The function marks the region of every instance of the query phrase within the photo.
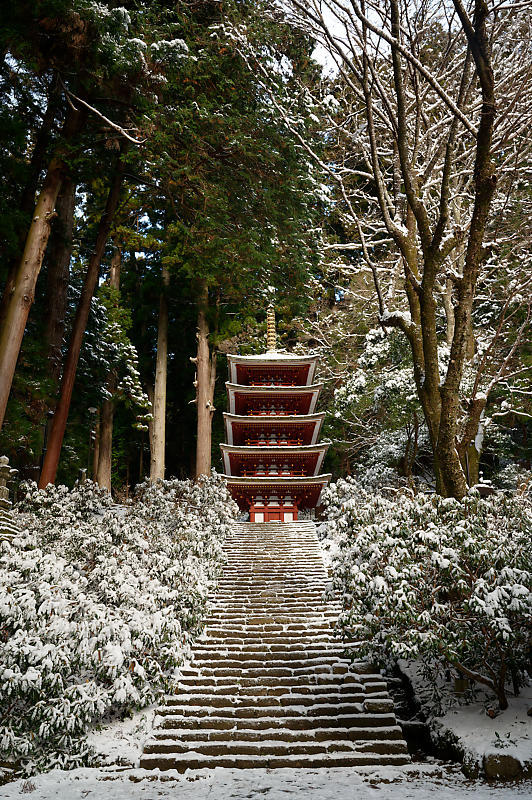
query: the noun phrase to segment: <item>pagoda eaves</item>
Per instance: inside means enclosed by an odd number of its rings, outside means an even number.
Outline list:
[[[227,382],[226,387],[228,398],[229,413],[254,416],[281,416],[311,414],[315,411],[319,396],[322,388],[322,384],[298,386],[290,386],[274,384],[264,384],[249,386]]]
[[[278,475],[282,477],[299,476],[318,476],[320,472],[329,444],[322,444],[295,446],[247,446],[243,448],[236,445],[221,444],[225,473],[234,476],[266,476],[273,477]]]
[[[314,379],[318,359],[317,356],[304,356],[285,353],[277,351],[269,351],[269,352],[257,355],[228,355],[229,379],[231,383],[243,385],[252,385],[254,381],[266,372],[279,377],[281,385],[310,385]]]
[[[317,444],[324,414],[315,412],[322,385],[313,383],[318,357],[287,354],[274,349],[275,338],[273,309],[268,308],[268,351],[262,354],[246,356],[228,355],[230,380],[226,384],[229,411],[224,414],[227,444],[221,445],[226,480],[232,495],[242,510],[249,510],[251,521],[294,521],[300,508],[310,509],[319,505],[321,494],[332,476],[320,473],[328,444]]]
[[[290,444],[295,445],[316,444],[318,439],[325,415],[324,411],[305,415],[267,416],[236,415],[225,412],[224,417],[227,443],[232,444],[251,445],[256,443],[260,446],[266,446],[273,435],[276,444],[281,446]]]

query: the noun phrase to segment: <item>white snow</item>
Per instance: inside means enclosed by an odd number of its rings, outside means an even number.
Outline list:
[[[303,800],[365,800],[380,796],[390,800],[424,800],[433,792],[439,800],[510,800],[532,798],[532,783],[495,785],[469,781],[455,768],[431,764],[404,767],[309,769],[251,769],[247,770],[217,769],[179,775],[174,770],[165,773],[137,770],[120,773],[107,770],[79,769],[68,772],[56,770],[27,780],[23,779],[0,787],[0,800],[13,800],[26,793],[39,800],[163,800],[255,800],[259,798],[270,800],[289,800],[294,797]]]
[[[487,714],[483,703],[476,703],[451,709],[442,717],[438,717],[435,721],[442,731],[448,731],[457,737],[461,746],[474,759],[481,762],[486,755],[510,755],[524,765],[532,765],[532,717],[527,717],[527,711],[532,705],[532,687],[525,687],[518,698],[509,698],[509,708],[492,719]]]
[[[96,754],[100,763],[107,765],[127,765],[132,766],[138,763],[145,742],[152,730],[155,716],[156,705],[152,705],[124,720],[119,719],[94,729],[88,734],[87,743]]]
[[[399,664],[401,670],[410,680],[418,701],[429,717],[430,726],[438,738],[444,741],[453,741],[464,756],[464,760],[471,766],[477,763],[481,768],[486,756],[510,756],[518,761],[529,772],[532,766],[532,717],[527,716],[527,712],[532,706],[532,685],[522,687],[518,697],[508,696],[509,707],[504,711],[495,711],[497,705],[494,696],[477,688],[476,693],[476,701],[468,704],[460,704],[459,697],[453,697],[450,684],[439,684],[439,690],[447,705],[454,704],[443,715],[430,718],[430,702],[427,682],[415,662],[408,662],[401,660]],[[487,708],[495,712],[495,717],[488,716]]]

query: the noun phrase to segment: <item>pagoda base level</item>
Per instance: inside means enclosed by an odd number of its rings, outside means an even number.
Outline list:
[[[267,505],[259,504],[261,505],[252,504],[249,510],[250,518],[250,522],[260,523],[265,522],[293,522],[298,520],[298,509],[296,505]]]

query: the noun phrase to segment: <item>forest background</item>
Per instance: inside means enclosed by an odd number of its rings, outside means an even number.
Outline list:
[[[530,466],[530,208],[531,22],[526,3],[395,2],[372,4],[367,16],[365,3],[287,3],[278,8],[261,2],[97,3],[86,0],[45,0],[2,9],[0,237],[3,296],[0,311],[0,449],[24,478],[73,484],[83,470],[121,498],[144,477],[200,475],[219,465],[218,443],[223,440],[225,353],[263,351],[267,303],[276,304],[280,347],[320,354],[329,467],[337,478],[355,473],[367,485],[423,485],[457,497],[480,480],[511,488],[528,481]]]

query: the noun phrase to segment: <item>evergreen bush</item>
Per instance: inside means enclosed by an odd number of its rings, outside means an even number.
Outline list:
[[[17,522],[23,533],[11,543],[3,543],[0,564],[0,760],[14,763],[28,772],[54,767],[74,767],[90,760],[85,738],[88,729],[109,714],[139,708],[151,703],[170,686],[175,668],[187,656],[191,639],[201,630],[207,606],[207,594],[217,576],[221,559],[221,543],[237,510],[220,478],[215,476],[198,484],[174,480],[141,485],[134,501],[124,506],[114,506],[109,494],[88,481],[70,489],[60,486],[39,491],[34,484],[26,484],[24,497],[18,507]]]
[[[327,490],[328,523],[321,528],[334,540],[334,585],[343,594],[344,610],[339,621],[347,639],[357,643],[357,653],[381,663],[398,659],[421,660],[427,668],[452,665],[462,676],[488,687],[496,694],[501,708],[507,708],[508,681],[517,689],[529,667],[532,611],[532,507],[528,496],[509,496],[500,492],[484,499],[473,489],[462,502],[433,495],[400,493],[389,497],[365,492],[354,480],[340,480]]]

